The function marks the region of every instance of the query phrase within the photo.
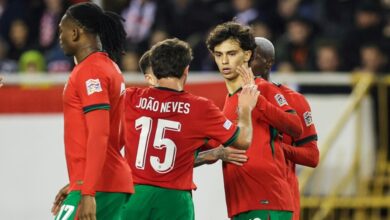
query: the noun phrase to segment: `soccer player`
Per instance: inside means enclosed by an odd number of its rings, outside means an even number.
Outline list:
[[[183,90],[189,71],[189,65],[192,59],[192,51],[187,43],[174,38],[165,40],[154,45],[151,50],[150,62],[153,72],[157,79],[156,86],[147,88],[131,88],[126,91],[125,106],[125,122],[127,159],[132,169],[136,192],[125,206],[122,218],[128,220],[158,219],[165,220],[189,220],[194,219],[194,210],[191,195],[194,160],[196,151],[203,143],[205,138],[215,139],[226,146],[233,145],[240,149],[247,149],[251,142],[252,136],[252,128],[251,113],[259,95],[255,85],[244,87],[239,100],[239,121],[237,126],[225,117],[212,101],[193,95]]]
[[[217,148],[210,147],[210,144],[204,144],[199,150],[199,154],[197,154],[194,164],[195,167],[200,166],[204,164],[210,164],[215,162],[219,160],[219,159],[225,162],[229,162],[241,166],[247,161],[246,150],[242,150],[229,147],[225,147],[221,145]],[[139,66],[141,71],[144,75],[145,79],[150,87],[156,85],[157,80],[153,72],[150,62],[150,55],[151,53],[148,49],[141,57],[139,61]]]
[[[288,160],[286,161],[289,169],[287,177],[288,181],[290,184],[293,196],[294,206],[294,211],[293,220],[299,220],[300,214],[300,196],[298,183],[298,179],[295,174],[295,165],[297,164],[314,168],[318,165],[319,159],[319,151],[317,145],[317,135],[314,123],[313,123],[310,106],[305,97],[301,94],[290,89],[284,85],[278,84],[274,84],[280,88],[289,104],[296,110],[302,124],[303,131],[300,137],[296,138],[292,138],[287,135],[283,135],[283,144],[282,144],[285,155]],[[256,37],[255,40],[257,47],[255,60],[252,64],[252,68],[256,74],[269,81],[269,75],[274,61],[275,53],[273,44],[267,39],[260,37]]]
[[[226,199],[229,217],[236,220],[261,219],[291,219],[293,209],[292,198],[286,178],[286,167],[284,154],[279,141],[277,129],[294,137],[299,137],[302,131],[299,119],[278,89],[267,81],[260,79],[255,81],[261,94],[252,115],[253,127],[253,140],[247,153],[249,161],[240,167],[226,163],[223,164],[223,169]],[[213,55],[220,72],[224,79],[229,93],[225,101],[224,112],[227,117],[234,122],[237,118],[237,100],[244,82],[237,70],[239,66],[243,65],[247,67],[253,58],[256,46],[254,38],[249,27],[233,22],[228,22],[219,25],[213,29],[209,35],[206,43],[208,48]]]
[[[120,123],[123,113],[125,86],[122,74],[115,62],[121,55],[126,35],[122,25],[122,18],[114,13],[104,11],[93,3],[79,3],[68,8],[59,25],[59,38],[61,47],[66,55],[74,56],[77,64],[71,73],[64,90],[64,133],[66,158],[70,183],[58,192],[53,209],[54,213],[59,212],[54,219],[99,219],[103,220],[118,219],[121,206],[128,200],[130,193],[134,193],[131,171],[125,159],[120,153],[120,139],[119,135]]]

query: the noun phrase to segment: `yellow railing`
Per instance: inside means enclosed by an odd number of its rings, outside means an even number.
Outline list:
[[[390,219],[390,213],[381,214],[381,210],[386,209],[390,209],[390,197],[386,197],[383,190],[385,186],[390,186],[390,179],[388,175],[390,168],[387,158],[388,136],[388,126],[387,122],[388,116],[388,103],[387,90],[390,84],[390,77],[375,77],[371,74],[357,74],[355,85],[348,102],[345,108],[328,135],[325,138],[321,146],[320,163],[325,160],[336,139],[346,125],[353,112],[357,112],[356,131],[356,137],[355,144],[356,148],[352,164],[346,175],[340,180],[334,186],[326,196],[315,196],[307,197],[302,195],[301,200],[302,220],[308,219],[312,220],[335,219],[352,219],[361,220],[370,219],[374,220],[378,219]],[[379,126],[379,145],[375,175],[373,180],[360,176],[359,173],[361,158],[363,124],[361,114],[361,102],[369,92],[372,85],[377,85],[378,92]],[[300,174],[299,178],[300,184],[300,191],[303,192],[310,179],[317,170],[309,168],[304,168]],[[354,180],[357,187],[355,196],[340,196],[340,193],[344,191]],[[339,215],[334,214],[336,209]]]

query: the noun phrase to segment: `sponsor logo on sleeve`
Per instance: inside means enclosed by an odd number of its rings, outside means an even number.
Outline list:
[[[285,98],[282,94],[276,94],[274,97],[280,107],[281,106],[288,105],[288,104]]]
[[[100,79],[90,79],[86,81],[86,84],[87,94],[90,95],[97,92],[102,92],[102,89],[101,84],[99,80]]]
[[[312,116],[311,112],[308,111],[304,113],[303,116],[305,123],[306,126],[308,127],[313,124],[312,117]]]
[[[226,120],[224,124],[223,123],[223,127],[227,130],[229,130],[232,125],[232,122],[230,120]]]

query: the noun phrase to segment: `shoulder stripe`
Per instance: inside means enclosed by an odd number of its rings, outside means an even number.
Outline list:
[[[232,137],[222,145],[226,147],[228,146],[235,142],[238,137],[240,132],[240,128],[238,126]]]
[[[104,110],[108,110],[110,109],[110,105],[106,103],[102,103],[100,104],[96,104],[84,107],[83,106],[83,110],[84,114],[85,114],[92,111],[100,109]]]
[[[313,135],[312,135],[296,141],[294,141],[294,145],[297,146],[301,146],[312,141],[317,141],[318,139],[318,138],[317,134]]]

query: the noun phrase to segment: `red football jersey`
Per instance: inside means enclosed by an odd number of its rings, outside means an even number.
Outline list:
[[[301,121],[303,129],[302,135],[296,140],[293,140],[290,136],[283,134],[283,142],[289,145],[294,145],[299,147],[313,141],[317,141],[317,135],[315,127],[312,118],[311,113],[311,109],[305,97],[301,94],[292,90],[287,87],[283,85],[278,85],[280,89],[283,93],[286,99],[289,103],[296,111]],[[293,220],[299,220],[300,214],[300,195],[299,188],[298,179],[296,175],[296,163],[288,159],[287,163],[289,168],[287,178],[290,184],[293,197],[294,205],[294,213]],[[301,160],[307,158],[310,160],[314,160],[310,156],[310,154],[306,155],[298,155]],[[315,149],[306,149],[310,151],[318,150],[315,144]]]
[[[229,217],[251,210],[280,210],[291,211],[293,210],[291,193],[286,178],[286,169],[284,153],[280,145],[280,141],[278,137],[278,132],[263,118],[263,114],[255,109],[252,113],[253,135],[252,143],[247,151],[248,161],[241,167],[226,163],[223,164],[223,170],[225,187],[226,199]],[[266,99],[259,99],[256,108],[261,105],[260,100],[269,102],[281,108],[285,111],[291,111],[292,109],[287,102],[277,87],[262,79],[257,79],[256,83],[260,92]],[[227,95],[223,111],[230,120],[237,122],[238,118],[237,112],[238,100],[238,92],[232,95]]]
[[[63,98],[64,104],[64,130],[65,148],[67,164],[70,182],[70,190],[80,190],[108,192],[124,192],[129,193],[133,192],[133,188],[131,171],[125,159],[120,153],[121,146],[120,145],[119,128],[123,113],[123,106],[125,87],[123,77],[117,65],[110,59],[106,53],[97,52],[90,55],[86,58],[74,68],[65,86]],[[110,124],[100,126],[110,126],[110,131],[105,161],[100,161],[104,164],[102,172],[95,178],[98,182],[90,184],[96,189],[83,189],[84,182],[91,181],[84,179],[85,171],[89,161],[86,156],[87,150],[98,153],[99,149],[87,149],[87,145],[88,135],[85,114],[96,109],[104,109],[109,110]]]
[[[126,90],[125,108],[126,157],[132,170],[135,184],[144,184],[180,190],[190,190],[195,186],[192,184],[193,176],[193,169],[196,150],[204,144],[206,138],[214,139],[226,145],[233,143],[237,137],[239,130],[232,122],[228,120],[218,108],[210,101],[204,98],[198,97],[186,92],[180,92],[165,88],[132,88]]]

